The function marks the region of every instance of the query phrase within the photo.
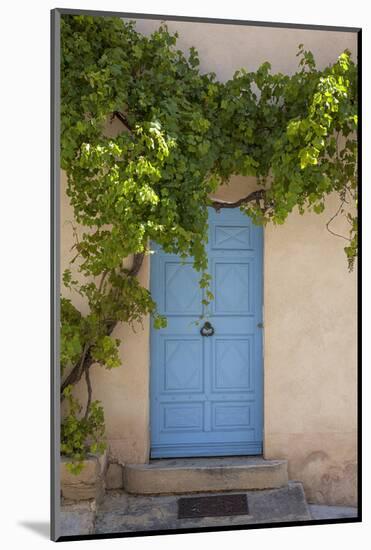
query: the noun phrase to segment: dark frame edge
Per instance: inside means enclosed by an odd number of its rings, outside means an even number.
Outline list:
[[[193,16],[185,16],[165,14],[132,13],[126,12],[106,11],[82,9],[64,8],[55,8],[60,15],[79,15],[109,17],[134,18],[160,20],[209,23],[239,25],[245,25],[263,27],[270,27],[300,29],[307,29],[324,31],[345,32],[357,32],[361,30],[359,27],[353,27],[335,26],[312,24],[303,24],[279,22],[268,22],[234,19],[212,18]]]
[[[59,357],[59,327],[60,309],[59,305],[60,253],[59,249],[60,223],[59,200],[60,176],[59,172],[60,162],[60,9],[52,9],[51,14],[51,46],[50,55],[51,85],[50,89],[51,97],[50,107],[51,167],[50,195],[51,201],[51,240],[50,244],[51,264],[51,294],[50,298],[51,308],[51,391],[50,452],[51,456],[50,503],[50,540],[57,541],[60,537],[60,470],[59,466],[60,444],[60,401],[59,396],[60,380]]]
[[[129,538],[181,534],[214,532],[245,531],[270,528],[300,527],[322,525],[330,525],[356,523],[360,523],[361,519],[358,516],[353,518],[324,519],[320,520],[294,521],[267,523],[243,525],[203,527],[201,528],[188,528],[166,530],[148,531],[118,532],[99,534],[61,536],[57,542],[65,542],[87,540],[96,540],[122,538]]]
[[[357,360],[358,365],[357,374],[357,457],[358,461],[357,476],[357,486],[358,516],[362,522],[362,187],[363,183],[362,178],[362,79],[362,28],[357,31],[357,61],[358,83],[358,127],[357,131],[358,153],[357,163],[358,165],[358,203],[357,207],[358,223],[358,237],[357,282]]]

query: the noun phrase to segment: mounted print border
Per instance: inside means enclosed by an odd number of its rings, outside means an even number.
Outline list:
[[[360,362],[361,184],[361,29],[353,28],[82,10],[56,9],[51,11],[51,306],[51,404],[51,539],[58,541],[361,521],[361,373]]]

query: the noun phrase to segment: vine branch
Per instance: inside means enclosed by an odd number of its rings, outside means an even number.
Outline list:
[[[223,208],[232,208],[230,209],[236,208],[244,204],[255,201],[259,201],[265,198],[266,193],[265,190],[257,190],[244,197],[241,198],[234,202],[225,201],[216,199],[212,199],[212,203],[211,206],[217,211]]]
[[[85,421],[88,417],[89,412],[92,398],[92,387],[91,383],[90,376],[89,368],[85,368],[85,376],[87,387],[88,392],[88,396],[85,413],[84,417]]]
[[[340,204],[339,208],[326,224],[326,228],[329,233],[340,238],[342,238],[348,241],[350,241],[352,240],[348,238],[343,235],[337,233],[333,231],[329,228],[329,226],[334,219],[338,216],[342,209],[345,201],[343,200]]]
[[[112,113],[111,120],[116,117],[127,129],[130,133],[133,133],[133,129],[128,120],[126,116],[126,115],[119,111],[115,111]]]
[[[69,374],[61,385],[61,398],[64,399],[63,393],[66,387],[79,382],[83,374],[96,362],[91,355],[91,345],[86,344],[80,359],[74,366]],[[125,270],[125,276],[135,277],[139,272],[143,262],[144,257],[144,253],[139,253],[133,255],[133,262],[131,267],[129,270]],[[110,335],[118,322],[116,321],[105,322],[107,335]],[[90,379],[86,378],[89,392]]]

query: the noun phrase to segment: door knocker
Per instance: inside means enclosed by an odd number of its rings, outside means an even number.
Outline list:
[[[200,331],[201,335],[204,336],[211,336],[215,333],[214,329],[209,321],[206,321]]]

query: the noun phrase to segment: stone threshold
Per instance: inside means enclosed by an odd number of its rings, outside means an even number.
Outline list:
[[[288,482],[287,460],[266,460],[261,457],[239,457],[203,458],[165,459],[152,460],[147,464],[126,464],[124,468],[124,488],[126,492],[136,494],[176,494],[198,492],[207,492],[273,489],[287,486]]]

